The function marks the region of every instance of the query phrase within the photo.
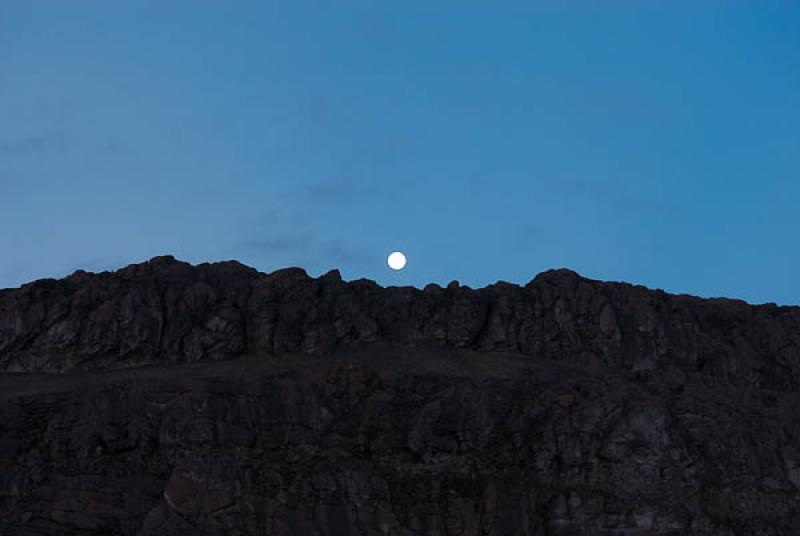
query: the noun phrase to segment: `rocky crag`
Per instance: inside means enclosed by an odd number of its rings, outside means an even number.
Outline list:
[[[76,273],[62,280],[42,280],[0,294],[0,534],[245,535],[493,535],[800,534],[800,308],[674,295],[626,284],[588,280],[566,269],[541,273],[524,287],[501,282],[476,291],[460,285],[383,288],[368,280],[344,282],[335,270],[315,280],[295,267],[265,275],[235,262],[191,266],[166,256],[108,274]]]

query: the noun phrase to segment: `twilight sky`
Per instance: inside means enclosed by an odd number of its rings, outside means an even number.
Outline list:
[[[337,266],[345,279],[372,278],[385,285],[459,281],[474,287],[505,280],[522,284],[549,267],[569,267],[590,278],[625,281],[703,296],[727,295],[755,302],[800,303],[800,1],[665,1],[495,2],[427,0],[395,2],[217,1],[1,0],[0,21],[0,289],[43,277],[62,277],[78,268],[102,272],[165,253],[193,263],[235,259],[266,272],[294,264],[317,276]],[[395,274],[386,267],[386,255],[395,248],[407,252],[409,267]]]

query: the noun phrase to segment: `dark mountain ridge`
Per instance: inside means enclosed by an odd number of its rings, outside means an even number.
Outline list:
[[[380,341],[403,345],[427,343],[484,351],[507,351],[603,367],[705,375],[716,380],[755,387],[796,390],[800,381],[800,307],[753,306],[734,299],[704,299],[619,283],[594,281],[566,269],[543,272],[523,287],[503,282],[475,290],[452,283],[445,288],[432,284],[422,290],[411,287],[381,287],[369,280],[344,282],[336,270],[314,279],[297,267],[264,274],[234,261],[193,266],[170,257],[157,257],[147,262],[100,275],[79,271],[62,280],[43,280],[0,293],[0,370],[61,372],[76,369],[93,369],[222,358],[246,354],[326,353],[351,344]]]
[[[344,282],[336,270],[315,279],[297,267],[264,274],[235,262],[194,265],[161,256],[111,273],[77,272],[62,280],[41,280],[0,294],[0,535],[312,535],[316,536],[575,535],[799,535],[800,531],[800,308],[674,295],[629,284],[593,281],[568,270],[545,271],[523,287],[502,282],[475,290],[460,285],[383,288],[368,280]]]

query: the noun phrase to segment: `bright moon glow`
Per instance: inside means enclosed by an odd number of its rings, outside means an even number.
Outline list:
[[[406,257],[402,252],[396,251],[389,255],[387,262],[390,268],[394,270],[400,270],[404,268],[406,264]]]

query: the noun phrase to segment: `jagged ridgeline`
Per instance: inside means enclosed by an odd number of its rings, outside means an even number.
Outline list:
[[[252,354],[325,353],[359,343],[381,341],[402,345],[427,343],[485,351],[506,351],[599,367],[704,374],[720,382],[789,389],[797,388],[800,381],[800,307],[752,306],[734,299],[703,299],[625,284],[591,280],[565,269],[541,273],[524,287],[503,282],[475,290],[460,285],[382,288],[370,280],[344,282],[335,270],[315,280],[296,267],[265,274],[234,261],[193,266],[170,257],[160,257],[115,272],[96,274],[79,271],[62,280],[43,280],[0,293],[0,364],[1,370],[63,372],[178,361],[196,361]]]
[[[800,534],[800,309],[670,294],[637,286],[586,279],[569,270],[548,270],[523,286],[500,282],[478,290],[458,285],[384,288],[369,280],[344,282],[336,271],[314,279],[297,267],[264,274],[233,261],[193,266],[166,256],[110,273],[77,272],[62,280],[41,280],[0,294],[0,534],[245,535],[491,535]]]

